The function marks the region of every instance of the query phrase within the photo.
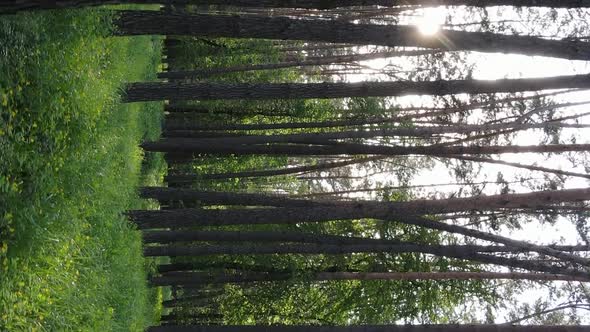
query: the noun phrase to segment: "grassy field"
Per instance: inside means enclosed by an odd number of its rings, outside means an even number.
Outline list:
[[[137,145],[142,139],[158,137],[160,128],[161,104],[121,104],[120,95],[123,82],[152,79],[158,69],[161,43],[157,37],[109,38],[111,13],[93,9],[88,10],[49,12],[0,17],[0,331],[141,331],[158,317],[158,293],[147,288],[146,273],[149,263],[142,258],[140,235],[120,214],[127,209],[146,205],[137,197],[136,189],[139,184],[154,184],[161,180],[164,164],[160,156],[144,156]]]

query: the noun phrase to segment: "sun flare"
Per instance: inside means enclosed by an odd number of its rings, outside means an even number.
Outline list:
[[[423,35],[430,36],[436,34],[440,29],[440,25],[434,22],[424,22],[418,25],[419,32],[420,31]]]
[[[441,26],[444,22],[444,11],[437,8],[427,8],[423,10],[422,15],[417,20],[415,24],[420,32],[424,35],[428,36],[436,34],[440,30]]]

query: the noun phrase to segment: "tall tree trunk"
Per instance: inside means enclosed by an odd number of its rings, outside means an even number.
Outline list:
[[[191,130],[193,131],[204,130],[226,131],[233,130],[262,130],[285,129],[323,128],[337,127],[358,126],[373,124],[390,123],[398,123],[407,119],[404,117],[391,117],[393,118],[361,119],[333,120],[329,121],[313,122],[296,122],[274,123],[248,124],[209,124],[177,123],[166,123],[166,130]]]
[[[502,130],[520,131],[521,130],[545,128],[588,128],[590,125],[584,124],[570,124],[550,122],[548,123],[532,123],[528,124],[512,122],[508,123],[479,125],[458,125],[438,126],[404,127],[400,126],[392,128],[340,131],[313,133],[279,134],[267,135],[249,135],[235,136],[231,134],[227,137],[203,138],[199,138],[198,142],[205,145],[214,144],[256,144],[279,143],[297,143],[320,144],[328,140],[355,139],[363,138],[367,139],[381,137],[412,137],[429,138],[444,134],[466,134],[476,132],[486,132]]]
[[[306,207],[321,206],[326,204],[330,204],[330,202],[315,201],[302,199],[292,199],[285,195],[270,195],[250,193],[220,192],[204,192],[187,189],[160,187],[142,187],[139,194],[144,198],[151,198],[163,201],[183,200],[184,201],[198,201],[202,204],[207,205],[232,205],[255,206],[276,206],[281,207],[286,205],[296,207]]]
[[[227,242],[285,242],[308,243],[338,245],[352,244],[365,245],[395,245],[408,244],[396,240],[380,239],[309,233],[282,231],[251,231],[247,232],[237,231],[199,231],[184,230],[180,231],[151,231],[143,233],[143,237],[144,243],[164,243],[181,242],[204,241]],[[479,252],[523,252],[523,250],[505,246],[469,246],[468,249]],[[547,247],[562,251],[590,251],[589,247],[585,245],[551,245]]]
[[[431,215],[468,211],[486,211],[512,209],[542,209],[547,206],[568,202],[582,202],[590,199],[590,189],[573,189],[544,191],[516,194],[508,194],[437,200],[418,200],[402,202],[357,201],[351,202],[342,202],[332,201],[334,207],[308,208],[303,209],[293,208],[269,209],[219,209],[215,210],[191,209],[183,209],[168,211],[138,210],[128,211],[130,216],[138,221],[140,226],[157,226],[184,227],[194,225],[212,226],[219,225],[264,224],[286,224],[302,222],[314,222],[365,218],[394,219],[400,216],[431,214]],[[249,201],[264,205],[264,201],[254,201],[255,197],[251,196]],[[284,204],[288,204],[288,200],[284,200]]]
[[[450,324],[448,325],[369,325],[347,326],[283,325],[258,325],[242,326],[238,325],[216,326],[156,326],[148,328],[147,332],[590,332],[590,325],[532,325],[528,326],[524,325],[484,325],[470,324],[464,325]]]
[[[212,108],[206,107],[199,105],[180,105],[173,104],[169,105],[166,105],[164,111],[170,113],[166,115],[166,120],[179,121],[185,120],[186,121],[195,121],[195,115],[207,114],[216,115],[222,114],[224,115],[241,116],[252,116],[259,115],[267,117],[285,117],[290,116],[289,110],[257,109],[251,109],[231,107],[226,107],[222,108],[218,107]]]
[[[116,21],[117,31],[120,35],[147,35],[154,34],[241,38],[253,38],[320,41],[336,43],[348,43],[364,45],[378,45],[396,47],[418,47],[445,50],[456,50],[548,56],[569,59],[588,60],[590,53],[590,44],[585,42],[553,40],[527,36],[505,35],[483,32],[472,32],[448,30],[442,30],[431,36],[424,36],[416,26],[359,24],[317,19],[295,19],[283,17],[203,15],[188,15],[176,13],[165,13],[146,11],[123,11]]]
[[[448,156],[459,155],[521,153],[546,153],[579,152],[590,151],[590,144],[558,144],[548,145],[510,146],[441,146],[437,145],[425,146],[388,146],[347,143],[334,143],[327,140],[315,140],[312,145],[290,145],[286,144],[264,145],[230,145],[210,143],[204,144],[199,139],[181,138],[170,138],[155,142],[145,142],[141,145],[146,151],[166,152],[205,153],[219,155],[233,154],[238,155],[277,155],[306,156],[353,155],[373,155],[394,156],[411,155]]]
[[[294,270],[262,265],[248,264],[234,262],[220,261],[212,261],[214,262],[184,263],[175,263],[158,265],[158,272],[163,274],[168,272],[183,271],[196,271],[219,270],[229,270],[244,271],[259,272],[282,273],[290,273]],[[219,289],[219,293],[217,295],[223,294],[223,289]]]
[[[196,175],[187,174],[183,175],[169,175],[165,177],[165,181],[169,183],[190,183],[200,179],[208,180],[213,179],[245,178],[254,177],[269,177],[274,176],[296,174],[304,172],[316,171],[320,171],[353,165],[383,159],[380,155],[376,157],[357,158],[336,162],[321,163],[314,165],[291,167],[279,169],[267,170],[249,171],[229,173],[224,173]]]
[[[319,9],[329,9],[341,7],[360,6],[399,6],[403,5],[434,6],[475,6],[479,7],[492,6],[514,6],[568,8],[581,8],[590,7],[590,1],[586,0],[518,0],[514,1],[506,0],[489,0],[485,1],[475,0],[369,0],[291,0],[287,1],[279,0],[56,0],[52,1],[42,0],[1,0],[0,5],[0,14],[15,13],[19,11],[53,9],[75,8],[117,4],[160,4],[164,3],[168,5],[216,5],[242,7],[275,8],[296,8]]]
[[[416,185],[398,186],[386,186],[375,188],[365,188],[344,190],[330,191],[314,192],[302,194],[289,195],[294,198],[308,198],[327,197],[354,193],[371,192],[378,192],[387,190],[391,191],[396,190],[402,190],[420,188],[429,188],[453,186],[461,187],[471,185],[484,185],[493,184],[497,185],[504,184],[522,183],[529,180],[537,180],[542,178],[527,178],[520,180],[508,181],[504,182],[492,181],[470,182],[433,183],[433,184]]]
[[[282,99],[369,97],[404,96],[409,95],[446,95],[464,93],[474,94],[489,93],[532,91],[547,89],[582,88],[590,88],[590,75],[571,75],[542,78],[507,79],[491,80],[451,80],[408,82],[403,81],[387,82],[329,83],[194,83],[156,82],[141,82],[128,84],[126,90],[126,102],[151,101],[156,101],[168,99],[179,100],[191,100],[196,99],[205,100],[228,99]]]
[[[489,272],[320,272],[311,275],[304,279],[308,281],[353,280],[496,280],[500,279],[521,280],[544,281],[578,281],[587,282],[589,278],[567,276],[565,275],[542,273],[517,273],[513,272],[509,273]],[[165,285],[165,281],[176,282],[185,282],[186,284],[225,283],[241,283],[267,281],[280,281],[293,279],[295,275],[287,274],[270,274],[250,273],[227,275],[221,274],[216,276],[212,275],[203,276],[200,272],[179,272],[159,277],[151,281],[157,285]]]
[[[158,78],[180,79],[206,77],[231,73],[240,72],[281,69],[285,68],[317,66],[334,64],[352,62],[356,62],[377,59],[397,57],[427,55],[436,53],[439,51],[427,50],[418,50],[414,51],[392,51],[358,54],[342,55],[323,57],[318,57],[308,58],[304,60],[275,63],[271,63],[226,67],[202,69],[185,71],[163,72],[158,74]]]
[[[357,253],[386,253],[390,254],[413,253],[431,254],[437,256],[468,260],[485,264],[491,264],[514,268],[519,268],[548,273],[561,274],[590,279],[584,271],[568,268],[564,268],[544,263],[479,253],[474,246],[466,245],[437,245],[406,244],[386,245],[318,245],[314,244],[298,245],[247,245],[235,246],[229,245],[223,246],[219,245],[197,246],[160,246],[146,247],[143,252],[147,256],[168,256],[172,257],[187,256],[220,255],[257,255],[280,254],[310,254],[337,255]]]
[[[117,4],[126,4],[143,3],[147,4],[152,3],[158,4],[164,2],[161,0],[49,0],[0,0],[0,14],[10,14],[22,11],[56,9],[76,8],[93,6],[97,6]],[[174,2],[181,2],[185,3],[190,0],[171,0]]]
[[[573,202],[584,201],[590,199],[590,188],[552,191],[545,191],[522,194],[513,194],[457,198],[442,200],[418,200],[407,202],[377,202],[373,201],[337,202],[332,201],[333,206],[327,205],[324,201],[320,202],[326,206],[317,207],[268,209],[210,210],[189,209],[166,211],[129,211],[130,217],[138,222],[140,228],[146,228],[154,225],[168,227],[198,225],[251,224],[315,222],[367,218],[393,220],[403,223],[464,235],[541,253],[587,266],[590,266],[588,259],[558,251],[547,247],[510,239],[505,237],[459,226],[435,221],[417,216],[421,214],[435,214],[475,210],[488,210],[514,208],[535,208],[568,201]],[[257,198],[253,195],[249,199],[250,205]],[[283,201],[288,205],[288,200]]]

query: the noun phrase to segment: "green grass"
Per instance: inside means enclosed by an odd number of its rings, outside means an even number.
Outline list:
[[[137,145],[142,139],[159,136],[161,104],[120,104],[120,93],[124,82],[153,78],[159,65],[160,41],[153,37],[110,38],[110,14],[96,9],[88,10],[49,12],[0,17],[0,331],[141,331],[155,319],[159,310],[156,301],[161,295],[146,286],[146,266],[150,265],[141,255],[141,236],[120,214],[127,209],[147,205],[137,197],[136,189],[139,184],[155,184],[161,181],[164,165],[161,156],[149,155],[145,159]]]

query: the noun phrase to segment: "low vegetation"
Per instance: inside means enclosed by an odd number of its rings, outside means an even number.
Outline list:
[[[162,180],[164,162],[159,155],[144,156],[138,144],[141,140],[159,137],[162,104],[124,104],[120,102],[122,84],[127,81],[151,79],[158,70],[161,44],[157,37],[110,38],[112,13],[97,9],[46,12],[0,17],[0,231],[0,330],[7,331],[141,331],[157,319],[155,309],[158,295],[147,288],[146,262],[141,255],[141,236],[122,216],[123,210],[148,204],[138,199],[135,188],[139,185],[152,185]]]

